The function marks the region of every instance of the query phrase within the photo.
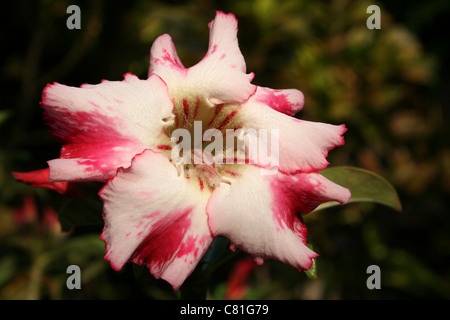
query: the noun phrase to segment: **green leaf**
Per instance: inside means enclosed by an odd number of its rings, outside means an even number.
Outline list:
[[[349,203],[358,202],[370,202],[382,204],[400,212],[402,210],[401,203],[396,190],[388,181],[376,173],[360,168],[345,166],[339,167],[332,167],[320,171],[321,174],[330,180],[342,186],[347,188],[351,191],[352,195]],[[336,202],[329,202],[319,205],[315,210],[319,210],[338,205],[340,205]]]
[[[317,263],[315,258],[311,260],[313,261],[313,262],[311,267],[307,270],[304,271],[308,278],[311,279],[316,280],[317,278]],[[311,250],[315,250],[314,249],[311,243],[308,243],[307,245]]]
[[[100,199],[92,197],[88,197],[83,199],[79,199],[73,198],[68,200],[61,208],[58,212],[58,217],[63,231],[69,231],[72,227],[83,226],[103,226],[102,213],[102,204]]]

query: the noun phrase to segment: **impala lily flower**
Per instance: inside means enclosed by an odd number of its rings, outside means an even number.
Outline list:
[[[247,282],[253,270],[255,269],[256,265],[251,259],[245,259],[237,262],[232,271],[228,280],[225,293],[224,298],[228,300],[239,300],[245,297],[249,289]]]
[[[60,157],[49,161],[49,182],[106,181],[99,194],[104,204],[104,227],[101,238],[106,244],[106,258],[117,271],[128,262],[146,264],[155,277],[165,279],[177,290],[191,273],[216,236],[229,237],[232,249],[239,248],[249,253],[258,264],[269,258],[278,259],[301,270],[309,269],[316,254],[306,246],[306,230],[298,213],[307,213],[326,201],[347,202],[351,196],[348,190],[326,179],[317,172],[329,165],[325,158],[331,149],[344,144],[343,135],[345,127],[299,120],[291,117],[303,107],[303,94],[296,89],[278,90],[252,85],[253,73],[246,74],[246,65],[237,42],[237,21],[234,15],[217,12],[215,19],[209,23],[210,37],[208,52],[199,63],[189,68],[182,65],[170,36],[166,34],[156,39],[151,49],[149,76],[144,81],[131,74],[126,74],[123,81],[104,81],[96,85],[82,85],[79,89],[55,83],[47,86],[43,94],[42,104],[51,132],[63,145]],[[206,137],[212,128],[226,135],[237,129],[276,130],[279,138],[277,173],[263,175],[259,169],[268,165],[259,158],[239,163],[242,156],[239,148],[228,149],[236,163],[218,161],[224,157],[220,150],[207,156],[205,143],[196,144],[191,153],[203,160],[196,163],[180,163],[171,158],[179,141],[172,136],[178,128],[193,132],[199,122]]]

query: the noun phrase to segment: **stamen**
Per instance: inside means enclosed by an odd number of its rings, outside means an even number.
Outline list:
[[[226,183],[231,185],[231,181],[229,178],[221,176],[219,172],[221,170],[217,168],[217,164],[214,161],[212,156],[200,150],[197,150],[197,156],[201,156],[202,163],[193,165],[196,173],[202,180],[206,181],[209,186],[213,188],[217,186],[221,183]]]
[[[184,164],[181,162],[177,163],[176,162],[175,167],[176,167],[178,176],[182,176],[183,175],[184,177]]]
[[[230,185],[231,185],[232,181],[228,178],[221,176],[221,181],[219,181]]]
[[[175,116],[176,115],[172,114],[171,115],[161,120],[164,122],[164,126],[170,126],[174,124],[175,120]]]

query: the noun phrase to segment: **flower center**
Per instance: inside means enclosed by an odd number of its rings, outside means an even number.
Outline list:
[[[206,188],[211,190],[221,183],[231,183],[230,177],[236,176],[243,162],[239,159],[245,159],[245,155],[243,141],[239,130],[240,124],[235,116],[238,112],[240,105],[236,104],[221,104],[213,106],[208,100],[197,97],[185,98],[174,101],[174,118],[173,125],[168,126],[164,129],[163,136],[170,139],[168,143],[158,146],[168,157],[177,168],[179,175],[197,184],[201,190]]]

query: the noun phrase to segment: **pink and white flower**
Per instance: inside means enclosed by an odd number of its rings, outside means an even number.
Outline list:
[[[48,161],[49,171],[40,185],[102,180],[105,184],[99,194],[104,204],[104,228],[100,238],[106,242],[106,258],[117,271],[128,262],[147,265],[154,277],[165,279],[177,290],[192,272],[216,236],[226,236],[230,241],[232,249],[239,248],[249,253],[258,264],[269,258],[278,259],[301,270],[309,269],[317,254],[306,246],[306,229],[299,214],[310,212],[322,202],[337,201],[343,204],[350,199],[350,191],[328,180],[316,172],[328,166],[326,158],[330,150],[344,144],[345,126],[304,121],[292,117],[304,104],[303,94],[296,89],[278,90],[252,85],[253,74],[246,73],[246,64],[237,43],[237,21],[234,15],[217,12],[215,19],[209,23],[210,37],[208,51],[200,62],[188,69],[182,65],[170,36],[166,34],[156,39],[151,49],[149,76],[144,80],[127,73],[122,81],[104,81],[96,85],[82,85],[79,89],[55,83],[44,88],[42,106],[52,135],[63,144],[59,158]],[[204,130],[217,129],[226,135],[227,129],[258,129],[277,130],[279,137],[278,172],[262,176],[260,169],[265,163],[235,163],[212,161],[201,163],[174,163],[170,153],[178,141],[170,138],[176,129],[192,130],[196,121],[200,121]],[[21,177],[24,182],[32,180],[39,187],[39,181],[32,173]],[[204,143],[192,151],[203,154]],[[239,157],[238,150],[234,149],[235,158]]]

